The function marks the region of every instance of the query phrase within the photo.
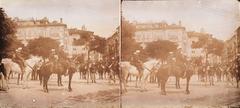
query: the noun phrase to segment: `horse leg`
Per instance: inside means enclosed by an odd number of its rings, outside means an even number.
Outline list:
[[[158,75],[157,79],[158,83],[158,89],[160,87],[161,83],[160,77]]]
[[[116,80],[115,77],[116,79],[115,73],[113,73],[113,77],[114,85],[116,81],[114,80]]]
[[[163,78],[161,81],[161,95],[166,95],[165,86],[166,82]]]
[[[126,78],[126,83],[128,82],[129,76],[131,78],[129,73]]]
[[[48,81],[50,77],[50,75],[48,75],[46,79],[46,92],[48,93],[49,92],[48,89]]]
[[[79,71],[79,79],[82,79],[81,71]]]
[[[235,79],[236,77],[236,82],[237,86],[235,87],[239,88],[239,81],[240,79],[236,74]]]
[[[190,94],[189,88],[189,84],[190,78],[189,75],[186,80],[187,81],[186,90],[186,94]]]
[[[176,81],[175,84],[177,90],[178,88],[178,78],[179,77],[175,76],[176,77]]]
[[[44,75],[41,79],[43,80],[43,91],[46,92],[46,80],[45,82],[46,79]],[[42,81],[41,80],[41,82],[42,82]]]
[[[19,85],[20,78],[21,74],[18,74],[17,85]]]
[[[180,89],[180,78],[178,76],[177,83],[177,89]]]
[[[74,73],[70,73],[69,76],[69,80],[68,89],[70,93],[72,90],[71,86],[71,82],[73,74]]]
[[[125,93],[126,91],[127,93],[127,87],[126,89],[127,85],[127,79],[128,73],[126,76],[122,75],[122,81]]]
[[[21,82],[23,79],[23,74],[24,74],[22,70],[21,77]]]
[[[139,87],[138,86],[138,76],[136,76],[136,79],[135,88]]]
[[[60,74],[57,74],[57,83],[59,87],[60,85]]]
[[[1,81],[0,90],[4,89],[3,88],[3,80],[1,72],[0,74],[0,79]]]
[[[60,80],[59,79],[60,86],[63,86],[62,81],[62,77],[61,74],[59,78]]]
[[[40,85],[42,85],[43,79],[43,77],[40,73],[39,76]]]
[[[96,83],[96,74],[94,73],[93,72],[94,76],[94,83]]]

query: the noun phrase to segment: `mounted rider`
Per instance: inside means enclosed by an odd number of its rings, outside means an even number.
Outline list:
[[[13,52],[12,57],[12,61],[18,64],[19,64],[20,67],[22,72],[24,72],[25,64],[25,62],[23,61],[25,61],[20,52],[21,52],[21,50],[23,49],[19,48],[15,51],[17,52]]]
[[[134,56],[132,56],[131,61],[134,66],[136,66],[137,70],[141,73],[143,72],[144,68],[143,69],[143,64],[141,60],[139,55],[140,51],[138,49],[134,54]]]
[[[49,59],[49,62],[51,62],[55,64],[58,62],[59,58],[57,54],[55,49],[52,49],[48,59]]]

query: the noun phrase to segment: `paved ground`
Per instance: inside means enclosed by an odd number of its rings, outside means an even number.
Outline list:
[[[11,79],[9,84],[10,88],[7,92],[5,91],[0,91],[0,108],[46,108],[44,107],[51,108],[121,108],[162,108],[160,107],[169,108],[175,107],[182,108],[193,108],[212,107],[216,108],[236,104],[240,104],[240,89],[235,88],[231,85],[227,85],[226,82],[219,82],[214,85],[216,86],[205,86],[200,82],[196,80],[196,76],[193,77],[190,88],[191,92],[188,96],[185,93],[185,80],[181,80],[181,89],[176,89],[174,84],[175,80],[174,78],[170,78],[167,85],[167,96],[160,95],[160,88],[157,87],[157,84],[147,84],[148,91],[144,92],[134,87],[134,82],[128,83],[128,92],[123,94],[121,98],[120,97],[118,84],[109,84],[107,80],[97,80],[96,84],[91,83],[87,84],[85,80],[79,80],[78,76],[79,75],[75,74],[72,85],[73,91],[68,93],[67,88],[67,77],[63,77],[64,83],[63,81],[64,86],[60,87],[57,86],[56,76],[52,76],[49,82],[49,93],[44,93],[41,86],[39,85],[39,81],[29,81],[27,89],[24,85],[16,85],[16,79]]]

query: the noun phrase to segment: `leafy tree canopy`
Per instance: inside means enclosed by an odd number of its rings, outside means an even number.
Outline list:
[[[163,60],[167,58],[170,52],[173,52],[177,50],[177,46],[179,46],[175,43],[167,40],[157,40],[159,41],[155,41],[147,44],[145,50],[145,51],[149,57],[158,59],[162,59]]]
[[[59,49],[59,42],[56,40],[46,37],[39,37],[41,38],[34,39],[29,41],[28,45],[27,46],[29,50],[29,53],[36,56],[40,56],[44,58],[46,58],[51,54],[51,50],[54,49],[56,50]]]
[[[134,34],[136,30],[135,26],[123,18],[122,23],[121,39],[121,56],[123,57],[121,57],[123,61],[129,61],[137,50],[141,50],[141,48],[140,44],[136,42],[134,38]]]
[[[6,14],[2,8],[0,8],[0,48],[1,54],[0,52],[1,59],[3,56],[7,56],[9,55],[13,52],[18,48],[24,45],[18,40],[14,34],[16,33],[16,24],[9,18],[8,18]]]

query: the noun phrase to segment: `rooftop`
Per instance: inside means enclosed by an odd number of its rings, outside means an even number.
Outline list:
[[[184,28],[181,24],[181,22],[180,20],[178,25],[176,24],[169,24],[164,21],[161,22],[157,22],[157,23],[150,22],[140,23],[136,22],[134,23],[136,26],[136,30],[140,31],[143,30],[148,30],[163,29],[181,29],[185,30],[185,26]]]
[[[13,19],[13,21],[15,21],[18,27],[38,27],[53,26],[63,26],[67,27],[67,25],[62,22],[62,18],[60,18],[60,21],[53,20],[55,21],[50,22],[47,17],[45,17],[41,19],[33,19],[35,18],[27,19],[20,19],[16,17],[16,18]]]

